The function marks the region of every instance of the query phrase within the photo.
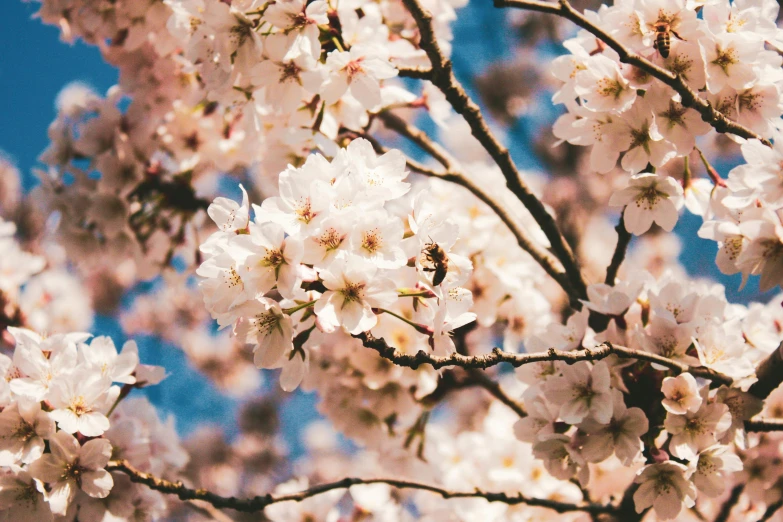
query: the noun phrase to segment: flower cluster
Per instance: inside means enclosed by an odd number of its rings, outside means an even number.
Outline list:
[[[783,224],[779,210],[783,205],[783,146],[777,131],[774,146],[768,147],[756,140],[750,140],[742,144],[742,153],[747,163],[730,170],[725,186],[717,187],[711,199],[710,212],[705,215],[705,221],[699,232],[699,236],[716,241],[719,247],[715,262],[723,274],[742,273],[744,285],[750,275],[760,275],[759,285],[762,292],[783,284]]]
[[[622,169],[633,175],[632,186],[639,187],[636,197],[617,195],[612,204],[629,205],[626,217],[631,233],[644,233],[654,221],[668,231],[673,227],[679,210],[684,188],[689,210],[700,215],[706,214],[711,185],[707,179],[691,179],[688,165],[681,184],[665,175],[655,182],[652,176],[640,172],[666,166],[676,158],[685,158],[686,164],[699,138],[712,129],[695,109],[683,106],[681,95],[640,69],[622,62],[615,51],[586,31],[582,31],[564,44],[571,53],[554,60],[552,72],[563,84],[553,97],[553,102],[565,104],[568,111],[555,123],[554,132],[557,137],[576,145],[591,146],[590,166],[593,170],[604,174],[615,168],[619,159]],[[642,1],[628,0],[589,14],[591,22],[608,29],[608,33],[629,51],[680,77],[690,89],[723,115],[765,138],[772,138],[783,110],[781,103],[780,55],[764,47],[767,42],[777,46],[783,39],[783,31],[774,24],[778,8],[777,3],[763,0],[690,2],[683,0]],[[759,273],[755,268],[739,271]],[[643,209],[644,218],[637,217]]]
[[[590,483],[590,463],[601,462],[613,455],[626,466],[644,465],[635,481],[641,484],[633,496],[639,513],[652,506],[661,519],[674,519],[683,507],[692,507],[698,493],[715,498],[724,493],[729,475],[744,468],[735,450],[745,450],[748,444],[743,422],[761,411],[761,401],[744,391],[755,380],[754,365],[775,350],[783,338],[777,324],[781,316],[777,302],[748,309],[727,304],[721,286],[691,282],[669,274],[657,280],[644,273],[636,273],[632,282],[619,282],[613,287],[602,284],[589,286],[586,310],[570,318],[566,326],[552,324],[544,335],[535,337],[528,346],[572,350],[608,342],[659,355],[695,367],[705,367],[731,378],[732,386],[711,387],[710,382],[687,373],[667,377],[663,366],[611,358],[593,363],[583,361],[568,365],[557,361],[522,367],[517,374],[528,386],[524,396],[530,415],[516,423],[517,437],[533,444],[533,453],[544,461],[550,473],[561,479],[578,478],[583,485]],[[656,400],[641,397],[643,386],[654,382]],[[608,325],[587,320],[592,312],[610,318]]]
[[[434,213],[427,203],[428,191],[421,192],[410,198],[404,156],[395,150],[378,157],[367,140],[357,139],[330,161],[318,154],[310,156],[301,168],[290,167],[279,175],[279,196],[268,198],[259,206],[253,205],[254,220],[250,221],[250,208],[246,192],[242,203],[219,197],[207,210],[219,229],[200,246],[205,259],[197,271],[206,307],[221,327],[232,326],[237,337],[254,346],[254,361],[259,368],[282,368],[281,386],[288,391],[296,388],[303,379],[311,359],[310,347],[319,344],[319,338],[338,330],[355,336],[369,331],[380,338],[387,322],[378,318],[382,313],[405,325],[410,335],[422,334],[436,354],[451,354],[455,349],[449,333],[476,318],[469,310],[472,292],[462,287],[473,269],[469,260],[451,250],[458,238],[459,226],[449,219]]]
[[[162,368],[140,364],[136,344],[129,340],[119,353],[109,337],[95,337],[88,343],[90,335],[83,333],[57,334],[45,337],[26,329],[9,327],[8,331],[17,343],[12,356],[0,355],[0,365],[5,376],[0,394],[0,464],[4,471],[0,478],[1,506],[5,515],[15,520],[51,520],[53,515],[72,516],[76,513],[90,513],[90,519],[107,514],[124,517],[135,509],[148,509],[152,516],[162,516],[166,510],[159,494],[130,484],[125,476],[118,477],[105,469],[111,458],[125,458],[143,469],[159,473],[170,473],[182,467],[188,459],[179,446],[171,422],[164,424],[160,422],[154,409],[145,399],[132,399],[120,404],[133,388],[140,388],[160,382],[164,377]],[[115,480],[119,480],[123,486],[115,493]]]
[[[49,129],[51,144],[39,159],[49,167],[38,175],[43,183],[38,197],[47,209],[61,212],[60,240],[87,271],[102,270],[121,286],[157,275],[177,255],[194,264],[205,194],[215,196],[215,181],[222,173],[247,174],[257,181],[273,179],[293,158],[302,159],[313,150],[335,151],[341,131],[366,129],[372,114],[387,106],[423,105],[421,98],[388,81],[398,75],[397,67],[427,66],[426,54],[416,46],[415,23],[398,0],[353,3],[335,7],[322,0],[308,3],[303,0],[222,2],[215,0],[121,0],[114,3],[79,1],[66,5],[44,0],[39,15],[44,22],[59,26],[64,40],[80,38],[99,47],[107,61],[120,69],[120,82],[102,98],[78,83],[67,87],[58,98],[58,116]],[[432,2],[436,31],[447,50],[457,2]],[[83,255],[99,249],[101,256]]]

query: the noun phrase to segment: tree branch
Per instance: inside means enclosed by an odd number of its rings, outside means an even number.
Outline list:
[[[416,67],[410,67],[396,66],[400,77],[405,77],[417,79],[429,79],[432,74],[432,69],[428,68]]]
[[[624,211],[620,217],[619,221],[615,228],[618,235],[618,239],[610,264],[607,269],[605,280],[606,285],[614,286],[618,271],[625,258],[626,252],[632,238],[632,234],[627,231],[624,224]]]
[[[701,117],[720,133],[730,133],[748,139],[757,139],[766,145],[771,146],[769,141],[751,130],[728,118],[717,110],[706,100],[698,96],[698,93],[685,83],[681,76],[659,66],[631,51],[609,34],[595,25],[582,14],[575,10],[567,0],[559,0],[559,3],[531,0],[494,0],[494,5],[500,8],[509,7],[557,15],[569,20],[597,37],[618,54],[621,62],[637,67],[670,87],[680,95],[682,105],[693,109],[700,113]]]
[[[747,432],[760,432],[783,431],[783,420],[779,419],[766,419],[760,418],[758,419],[753,419],[745,421],[744,425]]]
[[[756,369],[756,375],[758,380],[748,389],[749,393],[761,399],[765,399],[773,391],[783,382],[783,341],[769,356],[760,363]]]
[[[541,202],[523,180],[506,147],[502,145],[494,135],[486,122],[479,107],[468,95],[453,73],[452,64],[441,51],[434,32],[431,13],[424,8],[418,0],[402,0],[418,25],[420,36],[419,46],[426,53],[432,64],[432,72],[428,79],[440,89],[456,112],[463,116],[471,129],[472,134],[482,145],[498,166],[505,177],[508,188],[525,206],[539,225],[550,242],[552,252],[561,261],[575,296],[579,299],[571,299],[572,305],[577,309],[581,308],[580,299],[586,299],[586,284],[571,249],[560,232],[554,219]]]
[[[744,490],[745,486],[744,484],[739,484],[734,486],[728,498],[724,501],[718,514],[714,520],[714,522],[728,522],[732,508],[736,505]]]
[[[400,366],[415,369],[425,363],[436,369],[451,366],[457,366],[467,369],[484,369],[503,363],[517,367],[527,364],[550,361],[562,361],[572,364],[579,361],[599,361],[613,354],[619,357],[641,360],[663,366],[677,373],[688,372],[695,376],[704,378],[720,384],[731,385],[733,381],[730,377],[704,366],[691,366],[653,353],[635,350],[605,342],[595,348],[571,351],[562,351],[552,348],[545,352],[521,354],[506,352],[498,348],[487,354],[471,356],[454,353],[448,356],[433,356],[422,350],[413,355],[403,353],[391,346],[382,338],[376,338],[367,333],[353,335],[362,341],[365,347],[375,350],[383,357]]]
[[[409,169],[424,175],[438,178],[464,187],[491,209],[509,229],[520,247],[531,255],[536,262],[555,280],[572,300],[578,297],[571,286],[569,279],[558,259],[542,248],[533,241],[510,213],[499,201],[476,184],[466,175],[459,170],[458,162],[444,149],[438,144],[431,140],[427,134],[388,111],[377,114],[385,125],[413,142],[443,165],[447,172],[440,172],[425,166],[409,158],[406,159]],[[381,153],[387,151],[385,147],[370,137],[361,135],[371,141],[377,152]]]
[[[483,388],[498,400],[510,408],[520,417],[526,417],[528,414],[523,404],[509,396],[503,388],[496,382],[488,377],[483,373],[477,370],[470,370],[469,374],[475,381],[477,385]]]
[[[769,505],[763,516],[757,522],[765,522],[772,518],[777,511],[783,506],[783,500],[779,501]]]
[[[587,503],[579,504],[566,503],[553,500],[526,497],[520,493],[515,495],[502,492],[487,492],[477,488],[471,491],[457,491],[446,489],[440,486],[399,479],[383,478],[345,478],[335,482],[320,484],[295,493],[273,495],[269,494],[242,499],[234,497],[224,497],[205,490],[188,488],[181,482],[174,482],[159,478],[136,469],[124,460],[110,461],[106,470],[125,473],[134,482],[142,484],[162,493],[175,495],[182,500],[199,500],[204,501],[218,508],[226,508],[244,512],[257,512],[272,504],[289,501],[299,502],[329,491],[348,488],[354,485],[383,483],[399,489],[411,489],[427,491],[437,494],[445,499],[458,498],[482,498],[492,502],[500,502],[512,505],[522,504],[551,509],[559,513],[579,511],[597,514],[612,514],[618,509],[612,505],[591,504]]]

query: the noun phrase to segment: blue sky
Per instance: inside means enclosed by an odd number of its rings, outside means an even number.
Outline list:
[[[3,4],[3,15],[0,19],[0,109],[0,149],[10,156],[25,175],[25,185],[28,189],[32,182],[31,169],[48,142],[46,131],[55,114],[54,101],[61,88],[72,81],[82,81],[102,94],[117,81],[115,69],[104,63],[97,49],[80,43],[68,44],[59,41],[59,30],[32,18],[39,4],[8,0]],[[234,432],[234,414],[239,403],[216,392],[207,381],[189,367],[180,351],[151,339],[142,339],[140,344],[145,362],[164,365],[171,375],[167,381],[149,391],[149,397],[165,411],[176,413],[179,430],[185,434],[202,422],[215,422]],[[503,30],[503,15],[488,2],[475,1],[461,12],[455,31],[454,63],[457,74],[466,84],[471,75],[479,73],[490,62],[510,56],[513,43],[510,31]],[[739,278],[721,277],[714,264],[715,243],[694,236],[701,220],[685,214],[677,228],[686,238],[683,260],[692,273],[711,276],[725,283],[729,300],[744,302],[757,297],[757,283],[754,279],[743,292],[738,292]],[[299,427],[313,418],[312,399],[300,394],[292,397],[293,403],[284,408],[284,428],[296,453],[299,447],[296,436]],[[532,121],[523,121],[508,132],[514,157],[523,168],[535,167],[537,161],[524,150],[528,134],[535,126]],[[98,318],[95,334],[107,334],[120,341],[124,338],[116,322],[107,318]],[[274,376],[267,373],[268,381],[275,381]]]

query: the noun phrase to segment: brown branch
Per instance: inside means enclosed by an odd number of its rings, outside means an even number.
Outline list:
[[[462,498],[482,498],[492,502],[500,502],[512,505],[522,504],[551,509],[559,513],[578,511],[599,514],[612,514],[618,509],[612,505],[590,504],[574,504],[545,499],[527,497],[521,494],[510,494],[502,492],[488,492],[477,488],[471,491],[457,491],[449,490],[437,485],[416,482],[408,480],[385,478],[345,478],[335,482],[320,484],[298,492],[286,494],[269,494],[246,498],[226,497],[215,494],[203,489],[194,489],[186,487],[182,482],[174,482],[159,478],[136,469],[124,460],[110,461],[106,470],[125,473],[134,482],[139,483],[162,493],[175,495],[182,500],[199,500],[204,501],[218,508],[226,508],[244,512],[257,512],[272,504],[289,501],[298,502],[329,491],[348,488],[354,485],[383,483],[399,489],[411,489],[427,491],[440,495],[443,499]]]
[[[520,417],[525,417],[528,415],[523,404],[508,395],[504,389],[496,382],[488,377],[483,373],[477,370],[470,370],[470,376],[478,386],[483,388],[498,400],[514,411]]]
[[[635,350],[605,342],[592,349],[569,351],[563,351],[552,348],[545,352],[541,352],[521,354],[508,352],[496,348],[488,354],[471,356],[462,355],[455,352],[448,356],[435,356],[421,350],[412,355],[403,353],[391,346],[382,338],[375,338],[365,332],[354,336],[362,341],[365,347],[375,350],[383,357],[400,366],[415,369],[424,364],[430,365],[436,369],[451,366],[457,366],[467,369],[484,369],[504,363],[517,367],[527,364],[550,361],[562,361],[572,364],[579,361],[596,361],[601,360],[613,354],[619,357],[641,360],[663,366],[677,373],[688,372],[695,376],[704,378],[720,384],[731,385],[734,380],[730,377],[704,366],[691,366],[653,353]]]
[[[405,77],[419,79],[429,79],[432,73],[432,69],[428,68],[416,67],[412,67],[396,66],[400,77]]]
[[[384,112],[377,115],[387,126],[413,142],[433,157],[446,168],[446,172],[440,172],[425,166],[407,157],[406,161],[410,169],[421,174],[442,179],[464,187],[491,209],[509,229],[520,247],[531,255],[536,262],[559,284],[571,299],[578,298],[571,286],[567,275],[558,259],[542,248],[533,241],[506,208],[496,199],[476,184],[466,175],[458,169],[458,162],[444,149],[438,144],[431,140],[427,134],[392,113]],[[371,136],[359,134],[369,140],[378,153],[382,153],[388,150]]]
[[[457,160],[447,151],[437,143],[430,138],[426,133],[408,122],[393,112],[386,110],[377,114],[377,116],[384,124],[388,128],[410,140],[440,163],[446,170],[451,170],[457,167]]]
[[[749,393],[761,399],[765,399],[773,391],[783,382],[783,341],[771,354],[760,363],[756,369],[756,375],[758,380],[748,389]]]
[[[769,505],[763,516],[757,522],[765,522],[772,518],[777,511],[783,506],[783,500],[779,501]]]
[[[508,151],[493,134],[483,116],[479,107],[468,95],[453,73],[451,61],[447,59],[441,50],[434,33],[431,13],[425,9],[418,0],[402,0],[416,22],[420,33],[419,47],[425,51],[432,65],[432,72],[429,78],[432,83],[440,89],[456,112],[463,116],[471,129],[472,133],[497,164],[505,178],[507,186],[518,199],[522,202],[539,225],[549,241],[552,251],[562,264],[573,292],[571,301],[574,308],[582,308],[578,299],[586,299],[586,284],[571,249],[560,232],[554,219],[537,196],[531,190],[522,178]]]
[[[744,426],[746,431],[751,432],[762,432],[783,431],[783,419],[768,419],[760,418],[758,419],[753,419],[745,421]]]
[[[739,484],[734,486],[728,498],[724,501],[718,514],[714,520],[714,522],[728,522],[732,508],[737,504],[744,490],[745,484]]]
[[[628,232],[624,224],[624,213],[622,213],[618,223],[615,228],[618,235],[618,239],[610,264],[607,269],[605,280],[606,285],[614,286],[618,271],[625,258],[626,252],[632,238],[632,234]]]
[[[707,122],[717,131],[721,133],[730,133],[748,139],[756,139],[771,147],[770,142],[751,130],[728,118],[717,110],[706,100],[702,98],[678,75],[653,63],[628,49],[621,43],[605,31],[595,25],[582,14],[575,10],[567,0],[559,0],[559,3],[531,0],[494,0],[494,5],[500,8],[509,7],[557,15],[569,20],[597,37],[618,54],[621,62],[634,66],[644,71],[673,89],[681,96],[681,102],[683,106],[691,108],[699,112],[703,120]]]

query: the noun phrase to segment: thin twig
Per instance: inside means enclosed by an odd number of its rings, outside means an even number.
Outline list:
[[[479,107],[468,95],[453,73],[452,64],[442,52],[436,39],[432,21],[432,14],[424,8],[418,0],[402,0],[416,22],[420,36],[419,46],[427,54],[432,66],[432,72],[428,79],[441,90],[450,104],[467,122],[473,135],[482,145],[499,167],[511,192],[523,203],[549,240],[552,252],[561,261],[573,292],[570,294],[572,306],[579,309],[581,305],[578,299],[586,299],[586,284],[572,251],[559,230],[555,221],[542,202],[532,191],[521,177],[520,173],[513,161],[507,148],[501,144],[489,127]]]
[[[456,169],[458,162],[452,155],[437,143],[430,138],[425,132],[419,129],[391,111],[385,110],[376,115],[383,122],[385,126],[410,140],[431,156],[442,165],[445,169],[449,170]]]
[[[767,145],[772,146],[769,141],[751,130],[728,118],[717,110],[686,83],[681,76],[659,66],[631,51],[608,33],[594,24],[582,14],[575,10],[567,0],[559,0],[559,3],[531,0],[494,0],[494,5],[500,8],[509,7],[557,15],[569,20],[594,35],[615,51],[619,56],[620,61],[639,68],[670,87],[680,95],[682,105],[694,109],[699,112],[703,120],[707,122],[720,133],[730,133],[748,139],[756,139]]]
[[[437,485],[416,482],[408,480],[385,478],[345,478],[334,482],[317,485],[298,492],[286,494],[269,494],[247,498],[224,497],[203,489],[194,489],[186,487],[182,482],[174,482],[159,478],[137,469],[124,460],[110,461],[106,469],[110,471],[118,471],[127,474],[131,481],[145,485],[157,491],[178,496],[182,500],[202,500],[218,508],[226,508],[244,512],[257,512],[272,504],[289,501],[299,502],[308,498],[333,490],[346,489],[354,485],[383,483],[399,489],[411,489],[429,491],[439,495],[445,499],[458,498],[482,498],[492,502],[500,502],[512,505],[523,504],[551,509],[559,513],[578,511],[593,513],[614,513],[617,509],[614,505],[591,504],[586,503],[575,504],[545,499],[527,497],[521,494],[510,494],[502,492],[487,492],[477,488],[471,491],[457,491],[446,489]]]
[[[738,502],[744,490],[745,486],[744,484],[739,484],[734,486],[728,498],[724,501],[718,514],[714,520],[714,522],[727,522],[729,518],[732,509]]]
[[[769,419],[759,418],[745,421],[744,425],[746,432],[762,432],[783,431],[783,420],[779,419]]]
[[[783,500],[774,503],[768,506],[768,507],[764,514],[757,522],[765,522],[772,518],[777,511],[783,506]]]
[[[760,399],[764,399],[783,382],[783,341],[781,344],[756,367],[756,374],[757,380],[748,390],[749,393]]]
[[[614,286],[617,275],[620,267],[625,258],[626,252],[632,238],[632,234],[628,232],[624,224],[624,211],[620,217],[619,221],[615,228],[618,235],[618,239],[610,264],[607,269],[605,280],[606,285]]]
[[[506,391],[496,382],[488,377],[483,373],[477,370],[471,370],[469,373],[470,377],[475,380],[476,384],[482,387],[494,397],[514,411],[519,417],[526,417],[527,413],[523,404],[508,395]]]
[[[424,364],[430,365],[436,369],[452,366],[456,366],[468,369],[484,369],[504,363],[517,367],[528,364],[551,361],[562,361],[572,364],[579,361],[599,361],[613,354],[619,357],[641,360],[663,366],[677,373],[688,372],[695,376],[705,378],[720,384],[732,385],[733,378],[704,366],[692,366],[653,353],[635,350],[605,342],[592,349],[569,351],[563,351],[552,348],[544,352],[522,354],[507,352],[497,348],[488,354],[469,356],[453,353],[448,356],[434,356],[421,349],[414,355],[406,354],[387,344],[383,338],[376,338],[367,333],[353,335],[362,341],[365,347],[375,350],[383,357],[400,366],[415,369]]]
[[[396,66],[399,73],[399,76],[404,77],[419,79],[428,79],[432,73],[432,69],[428,68],[416,67],[412,67]]]
[[[573,298],[575,294],[563,266],[557,258],[535,243],[501,202],[481,188],[459,169],[458,162],[446,151],[436,143],[431,140],[425,133],[414,126],[395,116],[389,116],[389,113],[383,112],[378,115],[389,127],[409,139],[428,152],[446,168],[446,172],[437,171],[422,164],[410,158],[406,158],[407,164],[410,169],[421,174],[441,179],[464,187],[491,209],[509,229],[520,247],[531,255],[536,262],[562,287],[566,294]],[[389,150],[369,135],[355,133],[369,140],[378,154]]]

